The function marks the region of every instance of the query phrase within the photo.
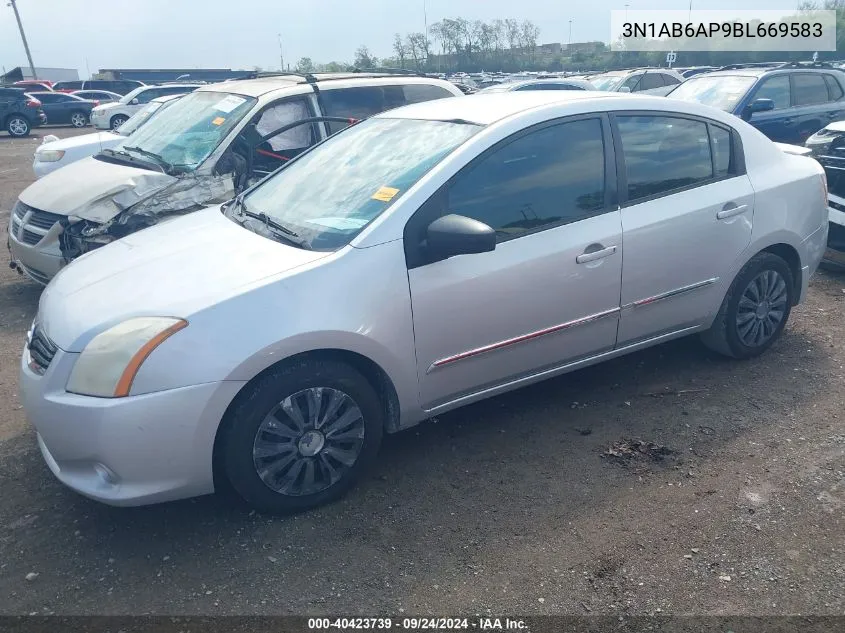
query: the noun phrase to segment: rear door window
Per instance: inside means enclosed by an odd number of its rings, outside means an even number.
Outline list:
[[[401,87],[404,94],[404,102],[408,104],[421,102],[456,96],[443,87],[429,84],[408,84]]]
[[[795,73],[793,76],[793,105],[799,106],[804,105],[810,105],[824,103],[829,100],[828,88],[823,75],[818,73]]]
[[[824,79],[827,85],[828,89],[829,97],[831,101],[837,101],[843,97],[843,91],[840,83],[833,76],[825,74]]]
[[[661,78],[661,73],[646,73],[642,78],[636,90],[647,90],[662,87],[664,84]]]
[[[627,195],[629,202],[645,199],[710,181],[714,176],[709,136],[706,123],[694,120],[667,116],[634,116],[624,115],[616,118],[621,139],[627,178]]]
[[[682,82],[676,77],[672,75],[664,73],[661,73],[661,76],[665,85],[669,86],[670,85],[676,85]]]

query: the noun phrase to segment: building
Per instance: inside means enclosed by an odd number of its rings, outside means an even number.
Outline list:
[[[205,69],[190,68],[186,69],[101,69],[91,79],[120,80],[135,80],[150,84],[177,80],[215,82],[231,79],[241,78],[255,72],[246,70],[216,69]]]
[[[78,69],[43,67],[35,67],[36,77],[34,77],[29,66],[26,66],[19,66],[14,68],[0,76],[0,83],[12,83],[19,81],[37,79],[55,82],[60,81],[73,81],[79,79]]]

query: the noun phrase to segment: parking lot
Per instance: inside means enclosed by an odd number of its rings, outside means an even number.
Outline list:
[[[783,338],[758,360],[733,363],[708,352],[693,338],[673,342],[461,409],[386,440],[378,466],[341,502],[290,518],[266,518],[215,497],[137,509],[110,508],[82,498],[59,484],[44,464],[17,397],[17,368],[25,333],[35,314],[40,288],[8,268],[4,252],[0,288],[0,612],[19,614],[457,614],[652,614],[843,614],[845,599],[845,273],[821,272],[812,281],[808,301],[795,310]],[[31,156],[42,134],[72,135],[91,131],[62,128],[17,141],[0,135],[0,219],[5,237],[9,211],[18,193],[32,181]]]

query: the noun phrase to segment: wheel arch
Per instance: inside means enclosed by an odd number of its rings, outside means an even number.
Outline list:
[[[215,489],[220,490],[229,486],[221,465],[222,456],[222,443],[221,438],[227,425],[231,423],[231,413],[244,399],[253,385],[269,373],[283,367],[307,360],[331,360],[346,363],[362,374],[376,391],[382,403],[385,422],[385,431],[394,432],[400,428],[400,404],[395,385],[385,370],[377,363],[363,354],[340,348],[323,348],[298,353],[280,360],[268,366],[258,373],[243,386],[229,404],[224,413],[215,435],[212,453],[212,467]]]
[[[802,269],[800,256],[796,248],[789,244],[780,242],[769,246],[760,250],[757,254],[764,252],[772,253],[785,261],[788,265],[793,276],[793,306],[799,302],[801,296],[802,282]]]

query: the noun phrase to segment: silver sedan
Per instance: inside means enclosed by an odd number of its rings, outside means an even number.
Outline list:
[[[444,99],[393,110],[356,124],[298,157],[272,176],[228,203],[132,234],[80,258],[57,275],[45,290],[21,362],[21,395],[47,464],[61,481],[88,497],[116,505],[137,505],[211,493],[222,481],[262,512],[290,512],[316,506],[341,496],[375,457],[384,434],[399,431],[441,412],[678,337],[699,333],[708,346],[735,359],[756,356],[776,342],[823,255],[828,230],[825,175],[818,163],[770,141],[742,120],[706,106],[654,97],[575,91],[536,91]]]

